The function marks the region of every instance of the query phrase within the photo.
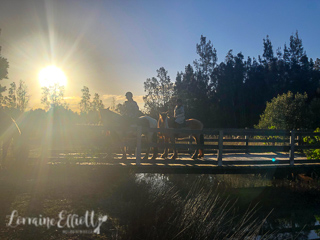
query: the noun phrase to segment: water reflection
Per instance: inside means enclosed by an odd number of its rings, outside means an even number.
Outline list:
[[[215,189],[222,198],[228,199],[236,202],[235,207],[238,216],[243,216],[252,206],[256,206],[255,215],[261,222],[265,219],[260,231],[260,238],[266,237],[269,239],[316,239],[320,237],[320,206],[319,208],[320,195],[318,190],[308,188],[308,186],[298,187],[286,180],[274,182],[273,180],[267,179],[261,176],[247,175],[177,175],[152,174],[138,174],[136,177],[138,181],[145,181],[152,184],[153,188],[165,188],[174,186],[178,188],[182,194],[188,194],[189,189],[195,181],[201,181],[201,187],[207,190]]]

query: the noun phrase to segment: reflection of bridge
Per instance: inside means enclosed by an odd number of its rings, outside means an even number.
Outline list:
[[[173,147],[173,144],[155,143],[146,143],[141,136],[142,129],[138,128],[136,138],[126,143],[126,145],[136,148],[136,154],[123,161],[115,153],[113,158],[106,157],[102,154],[93,156],[80,154],[71,150],[59,155],[53,154],[49,157],[49,162],[54,163],[62,163],[70,160],[78,162],[79,165],[121,168],[127,167],[136,172],[153,173],[187,173],[210,174],[235,174],[256,173],[278,175],[315,171],[320,171],[320,163],[319,159],[307,159],[302,153],[303,150],[310,149],[320,149],[320,143],[317,145],[307,145],[301,138],[308,137],[320,136],[320,133],[300,131],[268,130],[244,129],[205,129],[201,131],[178,129],[149,129],[149,131],[156,132],[160,132],[173,135],[177,133],[195,134],[202,133],[205,135],[205,144],[201,145],[197,145],[188,139],[184,141],[177,142],[174,146],[181,152],[177,160],[163,159],[158,158],[155,160],[142,160],[144,149],[151,146],[156,146],[160,149],[166,147]],[[192,160],[186,152],[197,148],[202,148],[206,150],[204,159]]]

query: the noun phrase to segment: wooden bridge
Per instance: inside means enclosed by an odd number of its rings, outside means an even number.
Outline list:
[[[307,159],[303,153],[304,150],[313,149],[320,149],[320,143],[312,145],[303,142],[303,137],[311,137],[320,136],[320,133],[316,133],[309,131],[260,130],[256,129],[205,129],[200,131],[181,129],[155,129],[149,128],[148,131],[165,133],[172,135],[179,133],[190,134],[205,134],[205,143],[202,145],[197,145],[189,139],[177,142],[174,146],[179,150],[179,158],[175,160],[158,158],[154,160],[143,160],[144,152],[147,147],[157,147],[160,149],[167,147],[173,148],[173,144],[157,143],[147,143],[141,135],[143,129],[139,126],[135,131],[136,137],[128,140],[125,145],[132,149],[135,149],[135,154],[130,154],[126,160],[122,160],[120,154],[114,153],[112,157],[106,153],[101,152],[93,154],[89,152],[85,153],[70,149],[52,149],[49,154],[46,150],[46,156],[42,155],[41,159],[45,158],[49,165],[60,165],[68,162],[78,166],[85,167],[120,169],[124,168],[137,173],[180,173],[187,174],[191,173],[200,174],[267,174],[272,176],[311,172],[320,173],[320,159]],[[189,151],[202,148],[205,152],[205,157],[197,160],[190,159]],[[85,126],[78,126],[82,131],[86,128],[103,130],[102,126],[91,127]]]

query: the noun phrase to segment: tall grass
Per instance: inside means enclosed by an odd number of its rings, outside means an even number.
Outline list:
[[[0,202],[0,216],[2,220],[15,209],[25,216],[39,216],[39,214],[56,217],[61,210],[65,210],[71,213],[83,214],[86,210],[93,210],[109,217],[107,222],[101,226],[101,235],[66,235],[61,233],[60,229],[47,229],[28,226],[23,226],[12,229],[1,226],[0,233],[0,239],[130,239],[255,239],[258,235],[263,222],[255,217],[255,208],[249,208],[245,214],[237,212],[236,202],[226,197],[227,189],[222,185],[208,177],[173,175],[151,175],[147,177],[142,177],[125,171],[115,172],[107,171],[96,168],[70,167],[66,165],[55,168],[32,170],[24,175],[23,179],[9,173],[1,176],[0,191],[1,195]]]

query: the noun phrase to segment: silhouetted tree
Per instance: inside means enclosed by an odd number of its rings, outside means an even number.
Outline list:
[[[6,58],[3,58],[1,55],[1,45],[0,48],[0,81],[4,79],[7,79],[9,64]],[[0,107],[3,103],[3,97],[2,93],[6,91],[6,87],[0,84]],[[0,32],[1,34],[1,30],[0,28]]]
[[[17,104],[16,91],[16,86],[15,82],[12,82],[10,85],[10,87],[8,91],[8,96],[5,96],[4,100],[6,107],[11,108],[9,109],[13,109],[16,108]]]
[[[51,108],[58,107],[68,108],[68,105],[64,99],[64,86],[60,86],[59,84],[54,84],[53,86],[45,87],[42,88],[42,95],[41,102],[45,107],[47,109]]]
[[[93,100],[91,104],[91,110],[94,111],[99,111],[99,110],[104,108],[104,104],[103,104],[101,99],[100,101],[100,97],[98,93],[95,93]]]
[[[147,112],[151,115],[155,117],[157,116],[157,113],[160,109],[168,107],[169,102],[173,95],[173,84],[171,81],[167,71],[166,72],[165,68],[161,67],[161,68],[157,70],[157,79],[156,77],[148,78],[144,83],[144,90],[146,94],[143,98]]]
[[[88,87],[84,86],[82,90],[81,88],[82,95],[80,105],[80,109],[81,113],[88,113],[90,111],[91,105],[90,99],[91,95]]]
[[[16,104],[17,102],[17,107],[21,112],[25,111],[28,105],[29,101],[29,95],[27,93],[27,87],[24,81],[20,80],[19,85],[16,91],[16,95],[17,99]]]

